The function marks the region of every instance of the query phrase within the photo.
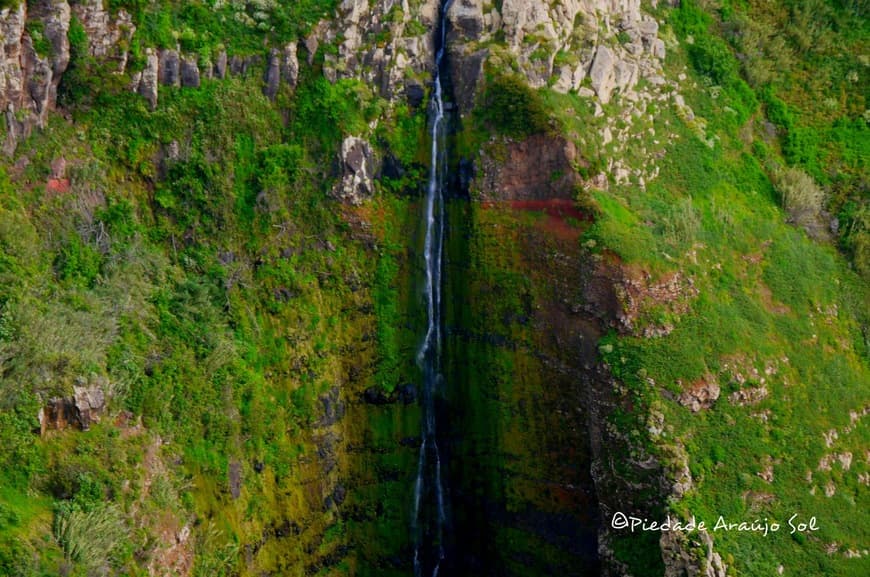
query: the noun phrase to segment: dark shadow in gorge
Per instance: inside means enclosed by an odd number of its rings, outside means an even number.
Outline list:
[[[439,405],[439,425],[449,473],[451,538],[446,575],[599,575],[597,552],[598,506],[590,472],[591,458],[583,377],[594,353],[596,330],[566,304],[580,296],[581,286],[578,243],[557,238],[534,224],[535,216],[505,208],[487,208],[457,198],[449,203],[445,281],[445,397]],[[552,260],[553,253],[565,258]]]

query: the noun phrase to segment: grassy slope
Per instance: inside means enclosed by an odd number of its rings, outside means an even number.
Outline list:
[[[356,401],[365,387],[376,384],[390,390],[409,375],[395,358],[413,358],[405,349],[414,335],[402,329],[398,262],[405,258],[393,232],[377,229],[371,243],[361,242],[325,195],[330,182],[329,164],[314,159],[333,158],[342,134],[360,130],[381,105],[366,89],[345,81],[334,87],[312,76],[274,105],[261,96],[259,78],[206,81],[199,90],[161,89],[161,106],[152,114],[139,96],[95,90],[96,107],[76,110],[74,124],[54,117],[49,128],[21,144],[15,159],[0,163],[0,224],[2,295],[3,408],[0,412],[2,511],[0,566],[4,574],[56,574],[65,556],[52,536],[52,510],[101,511],[103,501],[115,502],[128,516],[115,548],[93,560],[67,554],[75,575],[104,562],[135,575],[181,527],[198,520],[187,548],[195,553],[194,575],[222,575],[236,566],[245,545],[254,561],[240,571],[347,571],[346,531],[366,533],[372,520],[393,532],[407,525],[403,510],[387,523],[379,511],[362,511],[354,528],[343,525],[323,501],[354,465],[330,436],[346,434],[349,444],[366,445],[369,428],[381,428],[388,436],[415,432],[414,416],[368,416],[373,423],[324,423],[325,398],[335,394]],[[87,433],[53,434],[34,440],[39,398],[69,394],[77,377],[105,376],[111,384],[110,412],[129,411],[129,419],[96,425]],[[46,190],[50,160],[65,157],[72,192],[57,195]],[[387,201],[377,208],[384,223],[403,221],[408,207]],[[230,463],[240,463],[243,482],[239,499],[229,496]],[[410,135],[420,126],[402,111]],[[178,158],[164,159],[173,141]],[[282,121],[281,106],[289,111],[290,123]],[[407,131],[386,129],[397,139]],[[338,469],[325,465],[336,457]]]
[[[686,448],[695,489],[669,507],[687,518],[693,514],[713,526],[721,514],[729,521],[777,520],[785,528],[772,536],[720,531],[712,536],[734,575],[769,574],[783,564],[786,574],[865,575],[868,558],[851,558],[849,552],[865,551],[868,540],[867,448],[870,437],[864,412],[870,401],[870,368],[868,364],[868,285],[862,249],[867,230],[859,215],[866,210],[867,138],[865,63],[859,62],[868,37],[859,7],[812,1],[780,7],[763,2],[684,3],[679,9],[658,9],[662,37],[681,41],[670,46],[665,68],[670,77],[687,74],[679,89],[695,113],[693,119],[669,102],[655,104],[634,124],[637,137],[618,153],[631,166],[648,166],[653,156],[662,173],[643,189],[635,185],[615,186],[591,196],[600,214],[581,242],[595,254],[615,253],[626,266],[650,272],[654,280],[679,271],[700,291],[685,315],[657,305],[644,310],[637,327],[673,325],[670,335],[653,339],[607,335],[601,343],[602,357],[625,387],[633,414],[614,415],[614,424],[676,467],[674,446]],[[827,207],[843,224],[837,243],[812,240],[798,227],[790,225],[773,177],[781,165],[794,165],[814,176],[828,191]],[[605,120],[594,116],[588,100],[543,89],[537,96],[502,90],[511,111],[524,110],[528,119],[512,117],[515,126],[533,125],[542,102],[594,166],[603,156],[594,136]],[[618,556],[638,575],[657,574],[656,548],[637,548],[635,536],[615,541]],[[681,393],[702,380],[719,382],[722,396],[711,409],[693,414],[675,400]],[[468,131],[469,142],[485,142],[477,132],[500,113],[498,99],[482,96],[491,108],[478,112]],[[819,532],[792,536],[786,522],[795,512],[802,521],[817,516]],[[730,400],[730,396],[765,386],[767,397],[744,407]],[[757,55],[747,43],[751,32],[764,34]],[[604,107],[607,115],[619,113],[619,101]],[[659,417],[667,424],[662,433],[656,432]],[[772,467],[771,481],[760,476]],[[764,124],[772,120],[775,134]]]
[[[766,519],[783,523],[795,512],[803,519],[816,515],[820,530],[808,536],[789,536],[788,527],[773,536],[720,531],[714,535],[716,546],[735,575],[772,574],[781,563],[789,574],[866,575],[868,559],[846,559],[845,552],[867,549],[869,520],[867,484],[858,479],[869,471],[865,453],[870,437],[867,421],[849,414],[862,412],[870,399],[867,332],[868,288],[832,245],[811,241],[802,231],[786,224],[776,193],[762,164],[778,153],[761,143],[762,114],[736,77],[722,79],[721,90],[710,90],[717,83],[692,64],[683,50],[671,50],[665,68],[675,75],[688,65],[689,78],[682,90],[697,115],[706,120],[706,135],[719,138],[711,148],[697,136],[698,122],[686,123],[667,107],[648,120],[658,134],[673,134],[658,178],[642,190],[627,185],[596,195],[602,215],[586,239],[617,252],[623,260],[659,274],[678,270],[692,278],[700,293],[688,313],[677,319],[664,310],[648,310],[648,321],[671,321],[677,328],[666,337],[654,339],[608,337],[603,357],[616,375],[646,402],[634,425],[644,438],[649,436],[647,414],[662,413],[668,428],[651,442],[660,449],[675,442],[686,446],[696,488],[671,508],[714,524],[719,515],[734,521]],[[712,409],[694,414],[670,398],[709,374],[722,385],[722,396]],[[739,389],[764,385],[770,396],[751,406],[736,406],[727,398]],[[829,454],[851,455],[849,468],[835,461],[830,470],[820,470],[820,459]],[[692,4],[669,16],[679,29]],[[827,145],[828,132],[818,132],[819,148],[836,148],[843,143]],[[769,464],[774,468],[772,483],[758,476]],[[827,447],[824,434],[838,430],[838,439]],[[707,41],[695,27],[695,43]],[[826,497],[825,485],[836,491]],[[855,170],[867,177],[862,164]]]

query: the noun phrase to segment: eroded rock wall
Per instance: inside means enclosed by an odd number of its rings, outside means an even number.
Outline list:
[[[70,20],[70,7],[66,0],[45,0],[32,3],[20,2],[18,6],[0,11],[0,110],[5,118],[6,135],[3,150],[8,153],[14,149],[18,139],[29,133],[33,126],[44,126],[49,111],[55,107],[58,83],[69,62],[69,42],[67,36]]]

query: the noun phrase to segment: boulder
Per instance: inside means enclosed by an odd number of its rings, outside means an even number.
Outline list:
[[[714,376],[708,374],[703,378],[692,384],[688,389],[683,391],[679,398],[679,403],[695,412],[712,407],[720,395],[720,387]]]
[[[78,419],[78,423],[82,430],[88,430],[92,421],[99,422],[99,417],[105,406],[105,398],[104,393],[101,387],[97,385],[86,386],[83,382],[83,386],[75,386],[73,400]]]
[[[373,195],[374,189],[373,177],[377,171],[376,160],[371,146],[366,140],[353,136],[349,136],[342,142],[340,154],[340,167],[341,173],[339,181],[333,190],[333,197],[349,204],[358,205]]]
[[[603,104],[609,102],[612,91],[614,87],[613,75],[614,71],[614,56],[612,51],[606,46],[598,46],[589,74],[591,81],[592,88]]]
[[[96,377],[89,380],[78,379],[79,384],[73,387],[73,397],[58,397],[50,399],[46,405],[39,410],[38,417],[40,428],[40,433],[44,435],[47,430],[62,430],[73,427],[87,432],[92,422],[99,422],[101,415],[105,408],[106,402],[104,389],[109,385],[105,378]]]

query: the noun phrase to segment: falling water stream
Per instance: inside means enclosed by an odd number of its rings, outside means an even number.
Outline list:
[[[431,576],[436,577],[446,554],[444,540],[447,519],[441,457],[436,437],[435,395],[441,380],[441,301],[444,228],[444,193],[446,169],[444,108],[441,73],[446,41],[446,15],[452,0],[447,0],[442,5],[437,38],[433,90],[430,101],[431,143],[430,174],[425,204],[425,284],[424,291],[427,309],[427,330],[417,355],[417,362],[423,373],[422,414],[422,430],[414,494],[413,524],[415,545],[414,556],[415,577]]]

